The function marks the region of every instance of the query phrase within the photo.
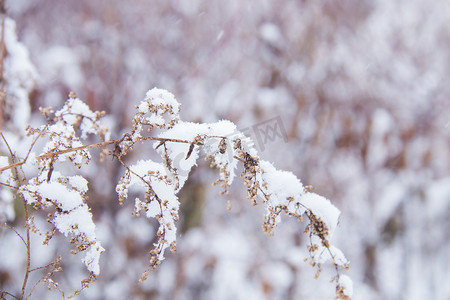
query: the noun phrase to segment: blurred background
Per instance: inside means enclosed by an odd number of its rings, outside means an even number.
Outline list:
[[[16,21],[18,37],[27,47],[37,72],[36,85],[30,96],[32,119],[37,117],[38,106],[60,108],[71,90],[94,109],[107,111],[113,139],[130,128],[135,105],[155,86],[169,90],[182,104],[181,115],[184,121],[207,122],[229,119],[251,135],[256,133],[256,125],[276,119],[278,133],[257,144],[261,157],[274,163],[277,168],[291,171],[315,192],[330,199],[343,212],[333,240],[351,262],[350,275],[354,283],[354,299],[450,299],[450,26],[450,2],[444,0],[302,1],[298,0],[258,1],[245,0],[91,1],[7,0],[7,15]],[[155,222],[131,216],[133,201],[120,208],[114,188],[123,170],[111,161],[101,166],[94,163],[83,174],[90,179],[89,205],[93,210],[99,238],[106,250],[101,259],[101,275],[93,286],[82,293],[79,299],[311,299],[333,299],[335,291],[329,281],[333,274],[332,266],[325,266],[319,279],[314,279],[315,270],[302,260],[307,256],[304,224],[285,217],[270,239],[261,232],[262,207],[252,207],[246,198],[244,186],[237,179],[231,192],[232,210],[227,212],[227,198],[219,195],[220,188],[210,186],[219,174],[202,163],[192,173],[180,196],[182,204],[177,253],[168,255],[162,265],[142,285],[137,282],[149,259],[148,251],[155,240]],[[63,286],[76,288],[85,270],[78,258],[72,261],[68,258],[60,281]],[[24,275],[8,263],[0,263],[0,284],[7,288]],[[55,253],[68,243],[62,240],[49,245],[45,253]],[[2,238],[20,245],[16,236],[3,230]],[[37,287],[35,296],[58,297]],[[128,159],[144,158],[147,151],[143,150]],[[35,259],[44,261],[49,256],[37,253]]]

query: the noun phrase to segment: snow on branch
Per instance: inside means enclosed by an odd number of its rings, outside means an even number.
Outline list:
[[[65,177],[55,171],[50,182],[44,181],[40,182],[38,178],[34,178],[26,185],[20,187],[19,191],[27,203],[34,206],[35,209],[54,208],[54,213],[49,213],[47,221],[55,226],[55,228],[67,237],[71,236],[70,244],[76,244],[76,249],[72,253],[87,251],[83,260],[87,268],[94,276],[98,276],[100,271],[99,261],[100,255],[104,250],[100,243],[96,240],[95,227],[90,210],[86,203],[87,181],[83,178],[79,176],[69,176]],[[46,234],[45,244],[47,244],[55,233],[51,231]]]
[[[142,274],[141,281],[147,278],[151,269],[156,267],[164,260],[166,249],[176,252],[176,236],[180,205],[177,194],[184,185],[202,153],[212,166],[219,169],[218,179],[213,183],[221,186],[224,195],[236,177],[237,165],[242,165],[243,171],[240,176],[247,191],[247,197],[253,205],[261,204],[267,209],[262,227],[265,233],[272,235],[283,214],[302,221],[306,217],[309,221],[305,231],[309,236],[310,263],[320,269],[323,263],[330,260],[336,269],[336,294],[338,298],[349,299],[352,287],[350,278],[340,273],[349,264],[343,253],[330,242],[338,223],[340,212],[329,200],[309,191],[293,173],[276,169],[270,162],[260,159],[250,139],[236,129],[236,125],[229,121],[206,124],[181,121],[179,116],[180,106],[173,95],[165,90],[155,88],[147,92],[145,99],[136,107],[137,111],[132,121],[131,130],[119,139],[111,141],[107,129],[102,126],[101,119],[104,113],[91,111],[88,106],[72,93],[62,109],[54,112],[50,109],[42,109],[47,123],[37,128],[29,127],[27,132],[33,141],[26,157],[9,165],[7,157],[0,157],[0,184],[18,190],[27,205],[31,205],[38,210],[51,210],[47,221],[54,226],[54,230],[47,231],[44,243],[48,243],[57,230],[70,239],[70,243],[75,245],[74,253],[81,252],[85,254],[83,261],[90,274],[88,283],[100,274],[100,255],[104,250],[96,236],[92,214],[87,204],[88,181],[79,175],[65,174],[68,170],[61,167],[69,163],[79,168],[93,159],[88,149],[95,147],[101,148],[104,153],[119,161],[124,168],[124,173],[116,186],[120,204],[125,203],[132,189],[138,195],[134,200],[134,214],[156,219],[159,224],[156,242],[150,252],[149,268]],[[143,157],[133,164],[127,165],[126,155],[133,150],[135,144],[150,141],[161,158],[156,161]],[[37,167],[36,175],[26,179],[25,173],[16,171],[24,165]],[[101,142],[84,145],[88,135],[98,136]],[[38,153],[36,148],[37,140],[46,140]],[[35,229],[31,218],[27,218],[29,228]],[[108,151],[107,146],[115,147]]]
[[[128,197],[128,189],[134,185],[143,190],[144,197],[135,199],[135,214],[139,215],[142,210],[147,217],[158,219],[160,226],[158,232],[158,241],[151,253],[150,267],[155,268],[164,258],[164,251],[168,248],[175,252],[176,238],[176,222],[179,218],[178,213],[179,203],[176,195],[186,182],[192,168],[196,164],[202,150],[211,164],[220,170],[219,179],[214,183],[221,184],[224,194],[235,177],[235,170],[239,162],[245,169],[241,176],[247,189],[247,195],[253,205],[257,204],[259,199],[266,207],[266,215],[262,230],[272,236],[273,230],[280,221],[282,212],[301,221],[305,215],[309,220],[307,231],[310,235],[310,244],[308,248],[311,254],[311,263],[319,266],[330,259],[337,270],[335,281],[339,286],[339,269],[348,265],[348,261],[339,249],[331,244],[330,240],[339,220],[340,211],[327,199],[307,190],[296,176],[290,172],[277,170],[271,163],[259,159],[257,152],[247,137],[236,129],[236,125],[229,121],[221,121],[210,124],[191,123],[179,120],[179,104],[169,92],[155,88],[149,91],[146,98],[137,107],[138,111],[133,120],[133,129],[130,135],[125,134],[118,144],[120,151],[116,155],[127,169],[116,187],[121,203]],[[144,130],[151,131],[154,127],[162,130],[155,139],[154,147],[161,156],[161,162],[148,161],[140,161],[129,167],[121,159],[124,153],[132,149],[135,143],[145,138],[141,134]],[[141,280],[146,280],[148,271],[143,274]]]
[[[53,115],[51,109],[42,109],[43,114],[47,117],[47,124],[37,129],[28,128],[28,134],[37,138],[49,138],[43,147],[40,159],[30,162],[38,165],[38,172],[36,176],[28,180],[28,183],[21,186],[18,191],[23,197],[27,204],[32,205],[37,209],[54,208],[54,213],[49,213],[47,221],[66,236],[71,236],[71,244],[75,244],[76,248],[73,253],[85,251],[85,257],[83,261],[90,272],[96,277],[100,271],[99,261],[100,255],[104,250],[100,243],[96,240],[95,227],[90,210],[86,203],[87,198],[88,184],[87,180],[79,175],[71,176],[66,176],[55,170],[57,163],[62,163],[68,160],[78,168],[90,162],[91,156],[88,149],[83,149],[82,139],[86,139],[88,134],[95,134],[104,140],[108,130],[101,126],[100,119],[105,113],[92,112],[86,104],[80,100],[72,93],[63,107]],[[46,233],[46,244],[52,238],[54,231]],[[66,152],[75,148],[82,148],[78,150]],[[76,133],[77,129],[81,137]]]
[[[84,145],[82,141],[88,138],[88,134],[99,136],[104,142],[108,135],[107,129],[101,125],[100,118],[105,114],[100,112],[92,112],[86,104],[80,100],[72,93],[62,109],[55,113],[50,109],[41,109],[42,114],[47,118],[45,124],[37,128],[27,127],[27,138],[30,142],[26,157],[20,158],[15,153],[2,135],[3,140],[9,150],[14,163],[8,165],[8,158],[1,156],[0,165],[1,169],[0,184],[13,189],[23,198],[25,210],[29,204],[36,210],[46,210],[47,214],[47,222],[53,226],[50,230],[43,230],[35,225],[32,218],[26,211],[26,230],[45,235],[44,245],[48,244],[57,231],[70,239],[70,244],[74,245],[73,254],[84,253],[82,260],[89,272],[89,279],[82,280],[82,288],[86,287],[100,274],[100,256],[104,249],[97,239],[92,214],[87,204],[88,181],[80,175],[64,175],[68,163],[80,168],[92,159],[89,149],[91,145]],[[29,271],[29,232],[24,240],[27,248],[27,275]],[[43,278],[50,284],[56,288],[56,283],[48,278]],[[37,140],[45,141],[38,146]],[[25,172],[23,166],[27,167]]]

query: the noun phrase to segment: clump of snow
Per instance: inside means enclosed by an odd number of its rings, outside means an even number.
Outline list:
[[[66,236],[68,236],[71,234],[75,236],[82,234],[84,234],[88,240],[95,240],[95,225],[92,221],[92,215],[86,205],[84,205],[75,208],[69,212],[65,213],[57,213],[53,221],[54,225],[58,228],[58,230]]]
[[[83,260],[88,270],[94,274],[95,276],[99,275],[100,271],[100,263],[99,265],[100,254],[104,252],[106,250],[97,242],[93,243],[95,244],[90,245]]]
[[[88,134],[97,134],[101,131],[107,134],[107,129],[101,124],[99,119],[100,115],[98,112],[92,112],[88,105],[78,98],[70,97],[66,102],[62,108],[55,113],[55,116],[64,122],[63,125],[68,127],[72,126],[79,126],[81,133],[81,138],[86,139]],[[109,140],[109,133],[105,136],[105,140]]]
[[[327,199],[317,194],[304,191],[304,186],[296,176],[290,172],[278,170],[270,163],[261,159],[260,164],[262,170],[261,181],[264,182],[262,188],[265,194],[271,197],[267,200],[268,208],[272,208],[281,205],[286,206],[288,212],[298,215],[302,215],[307,210],[323,221],[327,226],[330,237],[335,229],[339,219],[340,211]]]
[[[261,160],[260,165],[262,170],[261,179],[266,184],[263,188],[266,194],[272,195],[268,201],[268,204],[273,207],[279,205],[287,205],[290,212],[302,215],[305,208],[295,205],[304,193],[304,189],[303,185],[297,177],[291,172],[278,170],[268,161]],[[297,199],[297,201],[288,201],[289,198]]]
[[[84,193],[86,193],[88,189],[88,181],[84,178],[82,176],[76,175],[74,176],[72,176],[68,177],[69,183],[72,187],[73,188],[78,191]]]
[[[83,204],[83,200],[81,195],[77,192],[69,188],[65,185],[59,182],[55,181],[49,182],[43,182],[37,186],[30,186],[29,189],[30,191],[34,189],[34,191],[40,194],[41,196],[50,200],[54,200],[62,210],[69,211]]]
[[[173,113],[174,113],[177,117],[180,109],[180,105],[176,99],[175,99],[174,95],[166,90],[157,88],[153,88],[146,93],[146,97],[145,100],[153,105],[157,106],[161,105],[169,107]],[[138,109],[142,112],[149,112],[144,109],[142,109],[140,105]]]
[[[140,128],[134,133],[139,134],[142,129],[142,125],[146,125],[155,126],[163,128],[165,124],[176,123],[179,118],[180,105],[173,94],[163,89],[153,88],[147,92],[145,98],[137,107],[139,113],[135,117],[135,126],[140,126]]]
[[[338,284],[341,288],[344,295],[350,297],[354,296],[353,295],[353,283],[349,276],[345,275],[340,275],[338,280]]]
[[[78,128],[81,134],[81,138],[86,139],[88,134],[94,134],[99,136],[103,140],[109,140],[110,136],[108,129],[101,124],[100,119],[103,115],[101,112],[94,112],[81,100],[71,95],[62,108],[55,113],[55,123],[50,125],[44,125],[39,128],[40,132],[47,134],[49,137],[47,142],[43,148],[43,152],[48,154],[84,146],[77,134],[75,127]],[[54,156],[58,162],[63,162],[69,159],[75,166],[81,166],[84,162],[88,162],[91,157],[87,149],[76,150]],[[48,161],[42,160],[40,163],[43,169],[47,168]]]
[[[199,145],[194,145],[188,158],[187,155],[191,147],[189,143],[167,142],[164,147],[159,147],[158,151],[163,157],[166,153],[172,162],[172,168],[177,173],[178,187],[177,192],[182,188],[188,177],[189,173],[199,157]],[[160,134],[158,137],[170,139],[177,139],[184,138],[182,140],[193,141],[196,136],[205,134],[208,130],[206,124],[202,124],[186,122],[178,122],[175,126]],[[155,143],[155,147],[159,146],[159,142]]]
[[[82,142],[80,140],[76,135],[74,128],[70,125],[64,124],[61,122],[56,122],[55,124],[48,126],[46,130],[45,130],[43,125],[41,128],[44,132],[46,131],[49,135],[49,139],[43,148],[43,152],[46,153],[56,152],[83,146]],[[82,149],[84,150],[75,151],[62,154],[58,155],[56,159],[60,162],[63,162],[69,159],[75,164],[81,165],[86,159],[90,159],[90,154],[86,149]]]
[[[316,236],[313,236],[311,242],[316,245],[318,246],[318,251],[314,252],[312,256],[313,257],[315,262],[322,264],[330,260],[331,260],[338,266],[342,267],[346,267],[349,263],[349,262],[345,256],[342,251],[333,245],[328,246],[328,250],[322,245],[322,241]]]
[[[259,162],[261,169],[260,175],[256,177],[260,183],[260,190],[259,194],[267,206],[267,212],[263,228],[270,234],[272,230],[281,220],[281,211],[292,216],[300,217],[306,213],[311,222],[309,228],[311,231],[310,242],[312,246],[310,253],[311,258],[314,262],[322,264],[327,261],[331,260],[336,267],[346,267],[348,262],[341,250],[330,244],[329,242],[338,223],[340,212],[328,199],[314,193],[306,192],[304,186],[300,181],[293,173],[284,171],[277,170],[272,164],[261,159]]]
[[[131,142],[127,143],[122,143],[121,146],[123,149],[127,149],[132,146],[132,142],[136,142],[142,137],[141,133],[146,125],[149,131],[153,128],[170,128],[178,122],[179,116],[180,105],[175,98],[173,94],[163,89],[153,88],[147,92],[144,100],[139,103],[136,107],[138,111],[133,119],[133,129],[131,135]]]
[[[309,210],[323,221],[324,221],[328,228],[329,235],[332,235],[338,223],[340,212],[329,200],[324,197],[314,193],[305,193],[301,196],[300,200],[303,206]]]
[[[92,219],[92,215],[89,208],[85,202],[86,193],[88,190],[87,180],[80,176],[63,176],[59,171],[53,171],[52,176],[44,180],[40,179],[42,174],[29,180],[28,184],[20,187],[19,191],[27,203],[31,205],[35,204],[46,207],[58,207],[50,221],[59,231],[67,237],[72,236],[77,240],[80,245],[84,245],[87,250],[83,260],[88,270],[95,275],[99,275],[99,261],[100,255],[104,250],[97,240],[95,230],[96,227]]]
[[[134,187],[146,191],[145,199],[135,198],[135,213],[139,214],[140,210],[144,210],[148,218],[157,218],[160,225],[159,229],[160,237],[159,243],[154,245],[158,248],[156,255],[158,260],[161,261],[164,259],[164,250],[172,246],[176,241],[176,229],[175,222],[178,218],[179,201],[175,193],[175,188],[171,180],[168,178],[166,169],[162,164],[154,162],[150,160],[139,160],[136,164],[132,165],[118,184],[116,190],[122,200],[128,197],[129,188]]]
[[[224,137],[233,136],[234,139],[238,137],[236,127],[236,125],[229,121],[221,121],[214,123],[205,123],[203,124],[179,121],[176,125],[160,134],[158,137],[169,139],[181,139],[193,142],[196,137],[200,137],[203,144],[202,149],[206,155],[214,157],[214,161],[220,168],[225,168],[229,175],[228,182],[230,184],[235,176],[234,170],[237,166],[237,162],[234,158],[236,152],[229,139],[225,139],[226,147],[223,153],[220,152],[219,145]],[[165,143],[165,148],[157,146],[161,143],[157,142],[155,145],[161,155],[167,154],[172,162],[172,167],[177,170],[177,176],[179,183],[178,191],[184,184],[192,167],[195,165],[198,158],[200,149],[198,145],[194,145],[188,158],[191,145],[190,143],[169,142]],[[245,138],[241,133],[240,137]],[[222,180],[226,179],[221,177]]]
[[[170,208],[174,208],[178,209],[179,204],[176,196],[174,190],[174,188],[168,180],[167,182],[167,175],[166,170],[162,164],[157,163],[150,160],[139,160],[136,164],[131,166],[130,169],[132,171],[131,180],[129,186],[137,185],[146,190],[149,188],[148,183],[151,183],[151,186],[154,191],[159,199],[168,200],[167,207]],[[135,209],[139,209],[138,205]],[[159,209],[159,213],[161,213],[161,209]],[[156,202],[157,201],[153,201],[149,203]],[[141,178],[145,179],[144,182]]]

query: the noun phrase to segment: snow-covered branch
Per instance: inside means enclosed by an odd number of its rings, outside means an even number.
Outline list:
[[[235,179],[238,165],[243,167],[241,177],[247,190],[247,196],[253,205],[260,203],[266,207],[266,213],[262,227],[265,233],[272,235],[283,214],[302,220],[306,217],[309,221],[305,231],[311,236],[308,249],[311,254],[311,264],[319,266],[330,260],[337,270],[336,281],[338,295],[350,297],[351,281],[339,273],[349,264],[342,252],[331,243],[331,238],[337,226],[340,212],[329,200],[309,191],[293,173],[276,169],[270,162],[260,159],[250,139],[236,129],[236,125],[229,121],[205,124],[180,121],[179,115],[180,105],[171,93],[155,88],[147,92],[146,98],[137,107],[137,113],[133,119],[131,131],[118,140],[109,140],[109,132],[100,122],[105,113],[93,112],[72,93],[63,108],[54,113],[49,109],[43,109],[42,113],[46,116],[46,123],[38,128],[28,128],[28,136],[33,140],[26,158],[15,164],[9,164],[17,169],[35,167],[37,174],[29,178],[22,172],[11,172],[12,167],[8,168],[7,158],[2,156],[2,185],[17,186],[25,202],[38,210],[51,209],[47,221],[63,234],[71,237],[70,243],[75,245],[74,253],[85,252],[83,260],[93,280],[100,272],[99,259],[104,249],[96,238],[94,221],[87,203],[88,181],[80,175],[63,174],[58,167],[68,162],[79,168],[91,161],[92,157],[89,150],[95,146],[121,163],[125,171],[116,188],[121,205],[128,198],[130,189],[139,193],[134,202],[134,214],[156,219],[159,223],[156,242],[150,254],[149,270],[143,273],[141,281],[146,279],[151,268],[156,268],[164,259],[166,249],[176,252],[176,236],[180,205],[177,195],[186,182],[201,153],[219,170],[219,177],[213,184],[220,184],[223,194],[227,194],[228,189]],[[126,157],[137,144],[147,141],[152,142],[154,150],[160,155],[160,160],[156,161],[143,157],[131,166],[126,163]],[[102,142],[84,145],[82,141],[89,135],[97,135]],[[56,230],[52,229],[46,233],[45,244],[49,243]],[[37,139],[46,141],[39,150],[35,145]],[[157,127],[157,136],[152,136],[152,132]]]
[[[150,160],[141,160],[129,167],[126,166],[126,171],[116,187],[121,203],[128,197],[128,191],[132,186],[142,190],[143,197],[135,198],[135,214],[139,215],[142,210],[148,218],[157,218],[160,225],[158,232],[158,241],[151,253],[150,267],[156,267],[164,258],[164,251],[168,248],[175,252],[176,238],[176,222],[178,218],[179,201],[176,195],[186,182],[192,167],[196,165],[201,152],[221,171],[216,184],[220,183],[225,193],[235,177],[238,164],[242,163],[244,170],[241,176],[247,189],[247,196],[255,206],[259,199],[266,208],[266,215],[262,230],[272,236],[273,230],[280,221],[282,212],[301,221],[305,215],[309,221],[311,261],[319,266],[330,259],[337,270],[336,283],[339,284],[339,269],[348,267],[348,261],[339,249],[332,245],[330,241],[338,223],[340,211],[329,200],[307,190],[296,176],[289,172],[277,170],[269,161],[260,160],[252,142],[242,133],[237,130],[234,123],[227,121],[205,124],[186,122],[179,120],[179,105],[172,94],[164,90],[154,88],[148,92],[145,99],[138,107],[138,112],[133,120],[133,130],[128,139],[117,144],[126,154],[142,138],[141,133],[146,128],[150,131],[154,128],[164,129],[157,136],[163,140],[154,143],[154,147],[161,156],[161,163]],[[143,279],[147,277],[149,272],[144,272]],[[125,154],[120,151],[119,159]],[[170,123],[163,123],[164,118]]]
[[[34,288],[26,289],[30,273],[39,270],[48,271],[36,283],[43,282],[50,288],[64,293],[53,277],[54,273],[61,271],[61,260],[59,256],[53,261],[43,266],[32,266],[31,243],[30,234],[43,235],[43,245],[49,245],[58,233],[68,239],[72,254],[79,253],[89,275],[80,282],[84,289],[100,275],[100,257],[105,250],[97,236],[94,214],[88,204],[89,182],[78,170],[91,163],[94,158],[91,149],[98,149],[101,154],[119,162],[123,169],[123,175],[115,186],[120,204],[124,204],[132,191],[135,196],[133,214],[137,216],[143,215],[157,221],[159,225],[154,246],[150,251],[149,267],[142,275],[141,282],[165,259],[166,249],[176,252],[177,230],[180,206],[178,195],[201,156],[210,162],[210,166],[219,169],[218,177],[212,184],[221,186],[221,194],[228,195],[239,169],[251,205],[261,205],[266,209],[262,229],[269,236],[273,235],[284,214],[300,221],[307,220],[305,233],[309,235],[310,264],[320,269],[325,262],[331,261],[335,269],[336,297],[346,299],[352,296],[352,282],[348,276],[342,274],[342,269],[348,268],[348,261],[340,250],[332,244],[332,236],[338,224],[340,212],[329,200],[309,191],[293,173],[276,169],[273,164],[260,158],[252,140],[236,128],[234,123],[224,120],[213,123],[194,123],[181,120],[180,113],[181,106],[172,94],[166,90],[155,88],[148,91],[143,101],[136,105],[136,112],[131,121],[131,129],[114,140],[102,120],[106,113],[93,111],[72,92],[61,109],[54,111],[50,108],[40,108],[43,118],[40,126],[30,126],[30,109],[28,96],[36,78],[34,67],[29,61],[27,49],[17,41],[14,22],[5,17],[2,21],[2,42],[6,50],[6,55],[1,57],[2,66],[2,78],[0,98],[2,141],[5,150],[0,157],[0,219],[2,227],[12,231],[21,239],[26,249],[26,268],[19,299],[25,298],[27,291],[30,296]],[[14,196],[21,201],[24,216],[23,221],[24,233],[8,221],[14,220]],[[159,159],[152,158],[145,152],[135,153],[137,143],[149,143]],[[130,153],[137,154],[138,160],[132,164],[127,161]],[[13,295],[2,291],[1,295]]]

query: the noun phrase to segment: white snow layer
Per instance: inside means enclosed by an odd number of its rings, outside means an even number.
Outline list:
[[[340,275],[339,278],[339,282],[338,280],[339,285],[343,288],[343,292],[346,296],[351,297],[353,296],[353,283],[349,276],[345,275]]]
[[[260,160],[260,167],[262,168],[263,172],[261,176],[263,182],[268,184],[264,187],[266,194],[271,195],[270,200],[270,205],[273,206],[283,204],[288,206],[289,210],[291,210],[291,206],[287,198],[292,197],[298,201],[303,193],[304,195],[304,189],[303,185],[297,177],[291,172],[277,170],[269,161]],[[289,212],[295,213],[297,212],[292,206],[293,211]],[[300,215],[303,213],[301,211]]]
[[[91,245],[90,246],[87,251],[83,260],[88,270],[97,276],[100,272],[100,266],[99,264],[100,254],[104,252],[105,250],[98,241],[93,244]]]
[[[179,118],[180,105],[175,98],[173,94],[163,89],[154,88],[148,91],[147,91],[145,99],[137,106],[139,113],[142,114],[141,121],[146,123],[144,124],[155,124],[160,126],[164,125],[166,121],[162,115],[167,115],[167,123],[169,123],[173,120]]]
[[[180,139],[188,141],[193,141],[198,136],[205,137],[203,148],[205,154],[213,156],[216,164],[220,167],[225,167],[229,175],[229,185],[235,176],[234,170],[238,162],[233,158],[236,154],[230,141],[226,138],[226,149],[224,153],[220,153],[219,148],[219,144],[223,137],[233,136],[236,139],[239,135],[235,124],[229,121],[221,121],[209,124],[204,124],[179,121],[175,126],[160,134],[158,137],[169,139]],[[167,142],[166,147],[169,157],[172,161],[173,167],[177,169],[179,184],[178,192],[184,184],[192,167],[195,165],[199,155],[199,147],[195,145],[189,157],[186,157],[192,144],[188,143],[172,142]],[[164,153],[164,148],[159,147],[158,150],[162,156]],[[160,144],[157,142],[154,146],[156,147]],[[240,134],[243,139],[246,137]]]
[[[88,105],[78,98],[69,98],[63,107],[55,113],[55,117],[61,117],[64,122],[71,126],[76,126],[79,122],[79,117],[82,117],[81,122],[79,125],[81,133],[81,138],[86,139],[88,134],[96,134],[98,128],[102,127],[99,121],[97,121],[97,116],[95,112],[91,111]],[[66,124],[63,125],[67,126]]]
[[[158,260],[164,260],[164,250],[176,241],[176,231],[175,220],[178,213],[179,203],[177,196],[175,194],[174,186],[168,176],[165,167],[161,164],[148,160],[140,160],[134,165],[130,167],[130,182],[125,185],[119,184],[116,189],[120,196],[127,198],[128,194],[128,189],[133,186],[137,186],[141,189],[147,190],[147,195],[150,201],[143,201],[139,198],[135,198],[135,205],[136,211],[145,210],[147,218],[161,217],[157,220],[160,224],[160,231],[164,233],[164,241],[162,249],[159,253]],[[153,196],[151,189],[155,193]]]
[[[302,215],[306,209],[308,210],[325,222],[329,230],[330,237],[332,235],[338,223],[340,212],[328,199],[317,194],[304,191],[303,185],[297,177],[291,172],[277,170],[271,163],[263,160],[261,160],[260,165],[263,171],[261,178],[266,185],[262,187],[266,194],[271,195],[270,199],[268,201],[269,206],[274,207],[278,205],[287,205],[289,213],[294,213],[298,215]]]
[[[83,199],[81,195],[76,191],[59,182],[55,181],[49,182],[43,182],[37,186],[32,186],[35,187],[35,191],[41,195],[41,197],[51,200],[55,201],[61,209],[65,211],[69,211],[83,204]]]
[[[23,186],[18,189],[28,204],[32,204],[39,199],[45,199],[40,201],[45,205],[50,206],[55,205],[61,210],[57,210],[52,221],[56,228],[67,237],[70,235],[82,238],[82,242],[90,244],[83,260],[88,270],[95,275],[99,274],[100,268],[99,263],[100,255],[104,250],[96,239],[95,231],[96,227],[92,219],[92,215],[89,208],[84,202],[83,194],[88,191],[87,180],[80,176],[73,176],[65,177],[56,171],[52,175],[52,181],[48,181],[38,182],[36,178],[31,179],[28,185]]]
[[[315,215],[325,222],[328,228],[330,236],[333,234],[339,220],[340,212],[329,200],[324,197],[314,193],[304,193],[301,197],[300,201],[302,205],[311,211]]]
[[[180,107],[180,105],[176,99],[175,99],[174,95],[166,90],[163,89],[153,88],[146,93],[146,101],[154,105],[166,105],[170,107],[171,107],[173,113],[177,115],[178,115]],[[142,101],[140,107],[139,105],[139,110],[142,112],[146,113],[148,112],[145,106],[146,105],[142,106]]]

